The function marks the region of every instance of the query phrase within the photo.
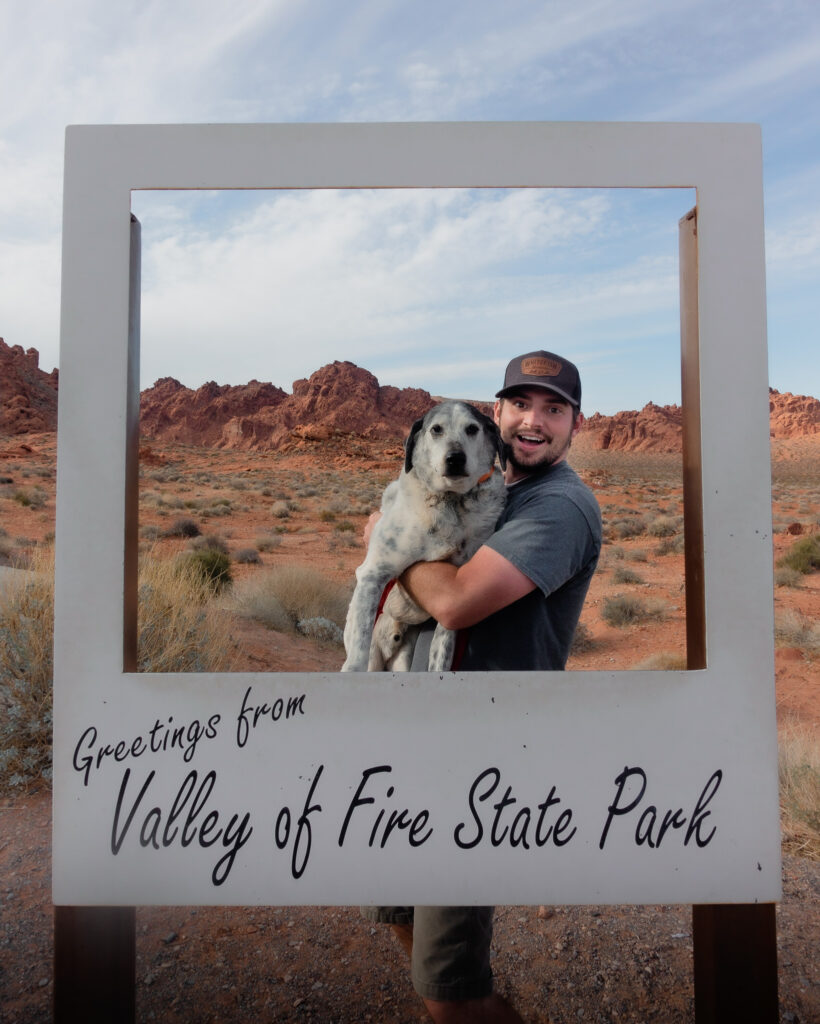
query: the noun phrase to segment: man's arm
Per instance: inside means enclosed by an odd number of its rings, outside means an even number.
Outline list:
[[[400,578],[402,584],[412,598],[446,629],[458,629],[470,627],[534,590],[537,585],[504,557],[485,545],[466,563],[459,567],[446,562],[419,562],[409,567]]]

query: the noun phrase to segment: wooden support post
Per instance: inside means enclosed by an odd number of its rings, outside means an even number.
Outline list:
[[[131,1024],[135,1021],[135,972],[136,954],[135,907],[55,907],[54,960],[54,1020],[55,1024]]]
[[[778,1024],[778,996],[775,909],[773,904],[756,905],[702,905],[693,907],[695,1010],[697,1024],[721,1024],[736,1020],[748,1024]],[[703,516],[698,309],[697,208],[679,222],[682,364],[683,457],[687,667],[698,670],[707,666]]]
[[[694,973],[695,977],[695,1017],[697,1024],[725,1024],[730,1021],[741,1021],[745,1024],[777,1024],[779,1019],[778,998],[775,904],[759,904],[755,905],[706,905],[693,907]]]

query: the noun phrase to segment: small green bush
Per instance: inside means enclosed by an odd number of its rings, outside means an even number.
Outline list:
[[[199,536],[201,532],[200,528],[194,520],[189,517],[178,517],[164,532],[164,536],[169,537],[174,537],[191,538]]]
[[[779,559],[777,563],[778,567],[783,567],[795,570],[803,575],[807,575],[820,567],[820,533],[809,537],[803,537],[793,545],[786,554]]]
[[[210,548],[203,548],[191,551],[184,556],[184,561],[213,592],[217,593],[232,583],[232,576],[230,566],[230,558],[224,552]]]

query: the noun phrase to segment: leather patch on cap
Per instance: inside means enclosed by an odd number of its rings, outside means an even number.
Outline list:
[[[533,376],[547,376],[552,377],[560,375],[562,364],[556,360],[539,357],[531,357],[522,360],[521,367],[522,374]]]

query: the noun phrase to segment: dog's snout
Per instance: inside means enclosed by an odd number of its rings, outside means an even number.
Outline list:
[[[465,453],[461,450],[456,449],[448,452],[445,458],[445,465],[448,475],[464,475],[466,471],[466,464],[467,458]]]

